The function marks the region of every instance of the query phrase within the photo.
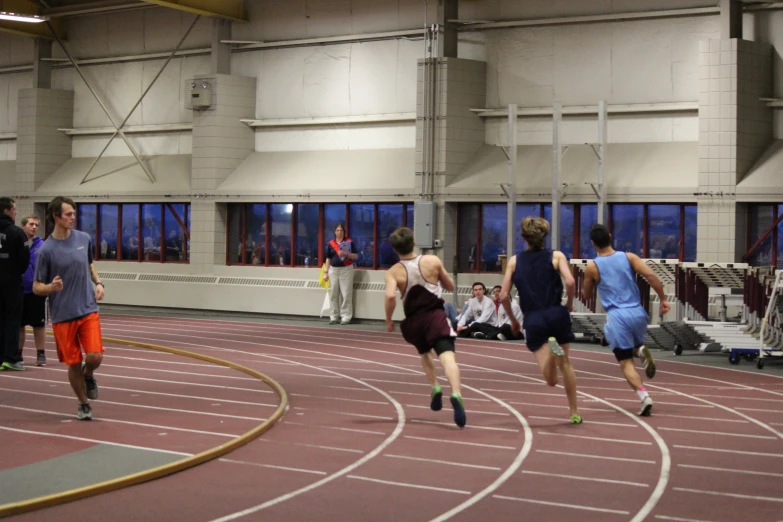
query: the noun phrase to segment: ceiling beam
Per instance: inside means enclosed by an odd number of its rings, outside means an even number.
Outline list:
[[[55,38],[45,23],[30,23],[6,21],[4,20],[0,22],[0,32],[5,32],[18,35],[32,37],[41,37],[54,40]],[[62,39],[65,39],[65,34],[62,23],[58,20],[51,20],[52,25]]]
[[[144,2],[187,12],[199,15],[221,18],[243,23],[248,21],[244,13],[244,0],[143,0]]]
[[[0,31],[24,36],[37,37],[42,37],[54,39],[54,37],[49,30],[43,21],[39,23],[21,22],[6,20],[0,21]],[[0,11],[21,15],[36,16],[42,16],[41,9],[39,5],[28,0],[0,0]],[[61,37],[64,33],[59,25],[54,25],[55,29]]]

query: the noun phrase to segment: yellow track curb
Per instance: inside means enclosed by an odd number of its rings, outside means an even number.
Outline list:
[[[263,423],[230,442],[173,463],[112,480],[25,501],[0,505],[0,518],[54,506],[127,487],[173,474],[219,457],[253,440],[271,428],[283,415],[288,406],[287,394],[280,384],[262,373],[232,362],[182,350],[128,340],[113,338],[103,338],[103,342],[112,342],[184,356],[231,368],[257,378],[272,387],[280,399],[280,404],[274,413]]]

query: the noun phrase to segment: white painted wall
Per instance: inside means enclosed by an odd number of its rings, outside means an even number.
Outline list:
[[[460,19],[485,20],[494,21],[541,18],[594,15],[629,12],[638,12],[655,10],[678,9],[700,7],[715,7],[719,0],[562,0],[494,0],[468,1],[462,0],[459,5]]]
[[[514,29],[491,31],[486,33],[487,76],[487,105],[493,108],[515,103],[521,106],[550,106],[556,101],[569,105],[595,104],[601,98],[613,104],[690,101],[698,101],[698,40],[720,37],[718,16],[693,18],[652,20]]]
[[[699,137],[698,115],[676,113],[655,115],[631,115],[609,114],[607,126],[607,142],[612,143],[641,143],[698,141]],[[597,116],[582,116],[578,117],[568,117],[562,121],[560,128],[560,139],[563,144],[597,143]],[[553,131],[552,116],[544,118],[520,118],[517,127],[519,145],[544,145],[552,143]],[[500,118],[493,118],[486,121],[485,142],[492,145],[508,145],[508,127],[507,120]]]
[[[0,161],[16,161],[16,141],[0,141]]]
[[[67,49],[74,57],[82,59],[100,57],[172,51],[194,20],[195,15],[166,8],[153,7],[145,9],[67,18]],[[203,47],[209,47],[212,33],[212,18],[202,17],[184,43],[182,48],[189,49]],[[66,57],[56,43],[53,48],[53,56]]]
[[[0,133],[16,132],[17,124],[18,104],[17,97],[19,89],[29,88],[32,87],[32,73],[27,72],[25,73],[20,73],[0,75]]]
[[[783,11],[769,11],[748,13],[743,16],[743,39],[766,42],[772,45],[772,64],[773,96],[777,98],[783,98]],[[777,109],[774,114],[773,131],[775,139],[783,139],[783,110]]]
[[[402,123],[378,125],[344,125],[314,128],[302,127],[275,129],[260,129],[256,131],[256,151],[263,152],[290,151],[348,150],[405,148],[415,148],[416,133],[415,122],[407,123]]]
[[[29,38],[2,32],[0,32],[0,67],[5,67],[19,65],[29,65],[33,59],[33,40]]]
[[[232,30],[232,38],[242,40],[258,40],[269,41],[380,32],[424,27],[425,11],[425,3],[420,0],[253,0],[245,3],[245,9],[250,20],[248,24],[235,25]],[[428,22],[432,24],[437,14],[437,1],[428,1]]]

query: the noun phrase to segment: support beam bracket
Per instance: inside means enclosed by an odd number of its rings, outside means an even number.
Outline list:
[[[194,14],[212,17],[222,18],[242,23],[248,22],[244,12],[244,4],[243,0],[143,0],[144,2],[187,12]]]

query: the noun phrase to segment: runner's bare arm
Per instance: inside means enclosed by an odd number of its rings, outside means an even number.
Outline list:
[[[454,284],[453,280],[446,270],[439,258],[435,258],[438,259],[438,268],[439,274],[438,278],[440,282],[442,288],[450,292],[454,291]]]
[[[626,253],[633,270],[644,277],[659,297],[660,301],[660,314],[662,315],[668,312],[670,307],[665,295],[663,286],[660,280],[646,263],[643,262],[637,255],[630,253]]]
[[[519,332],[520,326],[518,320],[513,312],[510,295],[512,283],[512,278],[516,268],[516,256],[512,256],[508,261],[499,299],[507,314],[511,322],[512,331],[515,333]]]
[[[560,274],[564,282],[567,296],[567,308],[571,311],[573,311],[573,302],[575,294],[576,286],[574,278],[571,272],[570,264],[564,254],[557,250],[554,254],[556,258]]]
[[[385,298],[385,304],[386,322],[387,330],[391,332],[394,328],[394,324],[392,318],[396,305],[397,298],[396,294],[398,286],[397,282],[392,272],[393,268],[386,271],[385,276],[386,291]]]
[[[95,298],[99,301],[103,299],[105,291],[105,288],[97,271],[93,262],[88,266],[90,266],[90,271],[92,282],[96,285],[94,290],[95,294]]]
[[[590,261],[587,266],[585,270],[585,274],[583,286],[583,297],[586,301],[591,299],[594,295],[597,278],[598,275],[597,268],[594,262]]]

